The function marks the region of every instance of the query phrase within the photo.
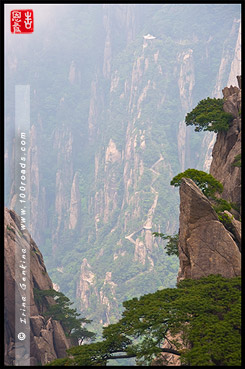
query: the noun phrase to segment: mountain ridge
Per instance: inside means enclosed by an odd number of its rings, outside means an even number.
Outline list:
[[[16,83],[25,83],[22,76],[28,76],[31,87],[31,125],[28,158],[32,188],[30,203],[31,222],[29,231],[39,246],[52,279],[83,313],[101,326],[117,320],[122,310],[122,301],[140,293],[148,293],[160,288],[174,286],[178,269],[178,258],[166,256],[163,243],[151,236],[152,230],[172,234],[178,231],[178,211],[179,201],[177,191],[169,186],[171,178],[186,167],[209,168],[215,135],[196,135],[184,123],[185,112],[205,96],[219,96],[228,79],[233,81],[235,71],[240,68],[239,50],[240,40],[240,11],[238,5],[133,5],[107,5],[101,6],[68,6],[63,14],[57,11],[51,33],[49,26],[41,32],[37,29],[24,45],[9,39],[11,47],[6,67],[8,81],[6,114],[7,118],[6,160],[7,174],[7,207],[14,208],[13,138],[14,124],[12,92]],[[86,279],[85,258],[94,277],[93,281]],[[156,39],[144,39],[150,32]],[[202,6],[202,17],[198,15]],[[22,45],[26,53],[23,57]]]

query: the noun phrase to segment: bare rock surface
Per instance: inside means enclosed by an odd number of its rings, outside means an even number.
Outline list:
[[[241,154],[241,118],[239,113],[241,109],[241,88],[231,86],[223,88],[224,104],[224,111],[232,114],[234,118],[228,132],[219,132],[213,150],[212,155],[213,157],[210,169],[210,174],[224,185],[224,190],[221,196],[226,200],[235,203],[240,209],[241,205],[241,167],[235,166],[234,162],[237,155]],[[241,86],[241,78],[237,76],[239,86]]]
[[[15,290],[18,285],[16,280],[15,261],[15,247],[28,249],[30,253],[30,341],[31,345],[30,350],[31,354],[30,361],[31,366],[40,365],[44,365],[52,360],[66,356],[65,350],[70,346],[60,322],[51,319],[45,320],[43,313],[34,299],[33,287],[42,290],[52,289],[53,285],[51,280],[47,273],[44,263],[42,255],[37,246],[27,231],[21,232],[20,223],[20,219],[14,211],[5,208],[4,213],[4,277],[5,275],[4,286],[5,293],[4,298],[4,305],[5,309],[4,313],[5,335],[5,365],[11,366],[15,364],[15,348],[18,343],[15,342]],[[52,297],[45,297],[49,304],[55,303]]]
[[[191,179],[183,178],[180,188],[180,217],[179,246],[178,244],[179,252],[180,267],[178,277],[178,281],[187,278],[197,279],[212,274],[220,274],[225,277],[234,277],[240,275],[241,271],[241,255],[237,244],[231,234],[219,220],[210,202]]]

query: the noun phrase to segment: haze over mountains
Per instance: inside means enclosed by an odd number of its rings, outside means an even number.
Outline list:
[[[185,115],[202,99],[208,97],[222,97],[222,89],[228,85],[237,85],[236,77],[241,72],[240,4],[156,4],[94,5],[45,6],[51,11],[39,13],[36,8],[37,20],[35,32],[28,37],[6,33],[6,104],[5,155],[6,161],[5,204],[13,209],[15,200],[13,190],[14,89],[16,84],[30,84],[31,92],[30,172],[32,182],[30,203],[31,209],[31,234],[41,251],[49,274],[56,287],[69,296],[86,316],[99,324],[113,323],[120,317],[121,301],[163,288],[175,286],[179,263],[178,258],[166,255],[162,241],[153,237],[151,232],[177,233],[179,224],[179,193],[169,184],[174,175],[188,168],[209,171],[212,148],[215,141],[215,134],[196,133],[184,123]],[[49,21],[39,15],[48,13]]]

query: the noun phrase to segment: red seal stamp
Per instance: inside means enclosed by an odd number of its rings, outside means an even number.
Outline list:
[[[12,10],[10,14],[10,24],[11,32],[15,34],[28,33],[32,33],[34,30],[34,21],[33,10],[29,9],[23,9],[19,10]]]

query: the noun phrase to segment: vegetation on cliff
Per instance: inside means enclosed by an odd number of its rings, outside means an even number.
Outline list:
[[[14,85],[25,83],[24,76],[28,76],[31,87],[31,124],[37,133],[30,138],[36,150],[32,152],[32,168],[36,170],[31,198],[31,219],[36,220],[32,227],[34,237],[41,247],[47,269],[52,279],[85,315],[97,322],[116,321],[121,311],[121,302],[139,294],[154,292],[157,288],[174,287],[178,268],[177,256],[168,257],[156,239],[152,248],[148,247],[144,264],[135,258],[135,246],[125,237],[142,228],[151,207],[157,199],[152,221],[152,231],[160,230],[157,225],[161,223],[161,231],[174,233],[178,226],[178,195],[168,185],[174,173],[181,171],[182,165],[189,167],[202,167],[206,150],[199,151],[204,136],[181,128],[187,109],[197,104],[203,97],[211,94],[217,82],[222,83],[228,79],[239,27],[239,23],[232,21],[240,18],[240,9],[238,5],[161,4],[95,5],[84,4],[55,8],[55,22],[48,22],[46,27],[36,30],[31,39],[23,40],[24,46],[10,34],[12,44],[9,61],[6,65],[6,74],[8,81],[6,88],[7,146],[6,160],[7,178],[6,195],[7,203],[12,185],[11,165],[12,159],[11,135],[14,130]],[[93,284],[87,289],[88,309],[78,292],[78,284],[87,284],[81,277],[80,271],[83,258],[87,259],[95,276]],[[69,228],[72,183],[78,171],[80,196],[73,200],[80,209],[76,229]],[[105,154],[111,139],[121,155],[121,161],[105,162]],[[111,272],[112,282],[117,284],[114,297],[104,287],[106,272]],[[146,231],[142,230],[133,237],[133,241],[146,244]],[[142,37],[150,32],[156,39],[147,41]],[[219,69],[223,65],[222,78],[218,81]],[[221,65],[224,55],[226,63]],[[158,165],[152,166],[162,157]]]
[[[214,196],[215,192],[222,193],[223,189],[223,185],[218,181],[211,175],[203,171],[198,170],[194,169],[187,169],[187,170],[177,175],[171,180],[170,184],[176,186],[174,187],[179,187],[181,183],[181,181],[183,177],[192,179],[195,183],[201,190],[205,196],[209,198]]]
[[[171,236],[172,235],[167,235],[163,233],[155,232],[152,233],[155,237],[159,237],[164,240],[168,240],[168,241],[165,247],[166,251],[166,254],[170,256],[173,255],[179,256],[178,255],[178,245],[179,237],[178,233]]]
[[[71,7],[65,11],[61,23],[55,18],[58,26],[55,30],[60,37],[49,38],[48,29],[36,34],[35,43],[23,49],[26,57],[21,59],[18,48],[22,49],[22,44],[16,45],[16,80],[10,66],[6,66],[11,80],[7,87],[7,115],[9,122],[7,132],[14,127],[12,90],[16,84],[23,83],[23,76],[29,76],[32,93],[31,121],[38,133],[36,163],[33,156],[33,168],[37,169],[35,187],[39,190],[32,194],[32,203],[39,220],[38,231],[47,268],[54,282],[72,299],[83,314],[92,318],[94,322],[116,322],[121,311],[121,302],[137,296],[175,285],[178,263],[176,256],[166,257],[171,251],[168,245],[176,245],[175,236],[166,236],[168,242],[165,250],[155,243],[143,262],[136,260],[136,247],[127,237],[142,228],[131,240],[145,243],[145,220],[156,198],[157,202],[152,221],[152,232],[160,222],[162,231],[174,232],[177,228],[178,202],[175,192],[167,187],[172,175],[181,170],[183,157],[183,166],[203,167],[203,154],[199,151],[203,132],[197,135],[187,130],[186,135],[180,128],[187,108],[212,92],[225,54],[227,63],[222,73],[222,80],[227,80],[237,35],[236,30],[239,24],[232,21],[239,18],[240,11],[233,6],[217,5],[210,9],[209,5],[203,5],[201,18],[198,4],[189,6],[151,5],[147,4],[135,17],[125,16],[126,32],[122,32],[124,25],[114,28],[113,14],[121,14],[123,9],[101,6]],[[80,212],[76,229],[68,229],[70,208],[71,187],[75,172],[79,172]],[[80,273],[83,257],[88,259],[95,280],[87,288],[88,309],[78,292],[79,283],[86,285]],[[112,139],[123,160],[114,163],[105,161],[105,152]],[[131,42],[125,42],[130,32],[130,18],[136,23],[135,39]],[[145,48],[143,36],[149,32],[158,37]],[[111,272],[111,279],[115,286],[115,294],[105,279],[107,272]],[[103,68],[109,62],[111,69],[109,78],[104,75]],[[6,157],[11,168],[11,146]],[[11,182],[8,178],[7,188],[11,189]],[[108,220],[104,216],[107,210]]]
[[[98,366],[105,365],[110,360],[135,357],[138,365],[143,364],[148,365],[162,353],[170,353],[180,356],[182,364],[190,366],[222,366],[241,365],[241,277],[227,279],[219,275],[212,275],[198,280],[187,279],[180,282],[176,288],[168,288],[127,301],[123,303],[125,309],[120,320],[116,323],[103,328],[103,341],[71,348],[67,350],[68,358],[56,360],[48,365],[52,366]],[[171,343],[172,349],[163,348],[164,339]],[[180,335],[178,340],[168,337],[175,337]]]
[[[233,166],[240,167],[241,167],[241,154],[237,154],[239,155],[236,155],[234,159]]]
[[[229,215],[224,212],[233,209],[237,211],[237,205],[222,198],[217,198],[216,193],[221,194],[223,191],[223,185],[210,174],[205,172],[194,169],[187,169],[187,170],[177,175],[171,180],[170,184],[176,187],[180,186],[182,178],[189,178],[193,180],[203,193],[212,203],[212,205],[217,214],[219,219],[228,230],[232,231],[231,223],[231,219]],[[170,256],[175,250],[175,254],[178,255],[176,247],[172,248],[171,244],[168,246],[166,246],[169,251],[170,249]],[[160,236],[161,238],[172,237],[170,236],[165,236],[162,234],[155,233],[156,236]]]
[[[219,99],[213,98],[209,98],[201,100],[198,104],[192,111],[187,114],[185,119],[186,125],[195,125],[195,131],[199,132],[203,130],[206,131],[215,131],[213,132],[227,131],[232,120],[233,120],[233,116],[229,113],[225,112],[223,109],[224,99]]]
[[[45,290],[40,290],[34,287],[34,296],[36,304],[37,304],[42,312],[44,310],[43,314],[48,320],[51,316],[52,319],[60,321],[66,335],[66,336],[70,338],[73,345],[77,345],[79,341],[94,339],[95,333],[88,331],[84,325],[91,322],[91,321],[84,318],[79,318],[80,315],[77,310],[70,307],[73,303],[72,301],[61,292],[59,292],[53,289]],[[53,297],[55,302],[52,304],[48,303],[46,297]]]

